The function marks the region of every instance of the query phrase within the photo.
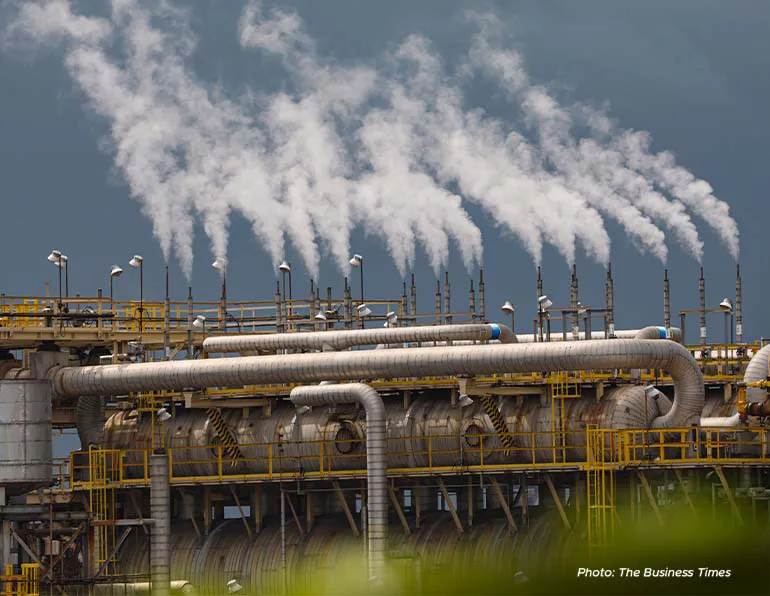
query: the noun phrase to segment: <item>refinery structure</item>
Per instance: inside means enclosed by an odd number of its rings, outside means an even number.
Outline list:
[[[615,326],[612,271],[607,274],[605,304],[582,305],[574,267],[568,305],[552,304],[539,275],[531,306],[487,307],[483,275],[452,295],[448,276],[435,284],[435,312],[418,313],[415,277],[391,299],[367,299],[347,282],[341,296],[311,285],[304,298],[291,293],[291,267],[283,262],[274,300],[262,302],[227,302],[224,278],[219,303],[156,301],[121,301],[108,296],[70,298],[67,291],[45,298],[3,296],[0,303],[0,556],[3,594],[218,594],[281,594],[307,590],[318,574],[331,570],[347,552],[364,553],[368,577],[374,582],[395,567],[414,581],[437,560],[459,548],[478,560],[505,559],[512,574],[527,574],[530,562],[555,553],[568,535],[591,551],[611,546],[616,522],[645,515],[662,526],[671,501],[689,505],[695,517],[722,511],[740,524],[767,521],[770,449],[766,427],[769,347],[744,341],[739,270],[734,293],[717,305],[707,304],[702,269],[698,308],[672,313],[667,276],[663,280],[663,324],[636,329]],[[82,448],[63,459],[53,457],[52,438],[57,429],[77,429]],[[48,259],[66,273],[66,257],[55,250]],[[697,325],[699,341],[687,345],[685,327]],[[705,496],[713,511],[699,511],[694,501]],[[363,268],[358,254],[350,264]],[[141,256],[131,261],[141,272]]]

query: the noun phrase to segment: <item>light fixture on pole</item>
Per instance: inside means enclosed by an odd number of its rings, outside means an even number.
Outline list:
[[[396,327],[397,325],[398,317],[395,311],[389,311],[386,315],[386,320],[385,327]]]
[[[48,255],[47,260],[58,267],[59,271],[59,279],[58,292],[59,296],[58,303],[58,308],[60,316],[63,307],[62,286],[62,255],[61,251],[56,250],[52,250],[52,252]]]
[[[143,331],[143,314],[144,310],[143,305],[143,256],[136,254],[129,261],[130,266],[139,270],[140,290],[139,322],[139,329],[140,335]]]
[[[197,315],[195,319],[193,321],[191,325],[197,329],[203,329],[205,332],[206,318],[204,315]]]
[[[506,300],[506,301],[501,307],[501,312],[511,315],[511,327],[512,331],[515,331],[515,308],[510,301]]]
[[[278,267],[282,273],[283,291],[282,289],[284,301],[288,298],[287,309],[287,318],[289,325],[289,330],[291,330],[291,319],[292,311],[291,307],[292,295],[292,271],[291,264],[284,259]],[[287,292],[287,287],[286,283],[287,277],[288,275],[288,295]]]
[[[463,394],[459,396],[457,403],[461,408],[465,408],[471,406],[474,402],[474,401],[471,397],[466,394]]]
[[[159,422],[165,422],[171,419],[173,417],[172,416],[165,407],[161,407],[156,413],[157,418]]]
[[[539,337],[540,341],[544,341],[543,334],[543,320],[547,315],[547,311],[554,303],[545,295],[541,295],[538,299],[538,306],[539,328]]]
[[[352,258],[349,261],[351,266],[359,268],[360,272],[360,304],[358,308],[365,307],[364,298],[364,270],[363,272],[364,265],[363,260],[363,256],[359,254],[354,254]],[[365,326],[364,325],[363,318],[361,321],[361,327]]]
[[[123,273],[123,269],[116,264],[111,266],[110,275],[110,306],[111,310],[114,310],[113,283],[114,278],[119,277]]]
[[[732,328],[733,308],[733,304],[729,298],[725,297],[719,305],[720,309],[724,312],[725,316],[725,343],[732,343],[732,340],[730,330]]]
[[[224,331],[226,328],[226,321],[227,317],[226,304],[227,295],[226,282],[227,260],[223,257],[218,257],[212,264],[213,268],[220,272],[221,278],[221,288],[219,324],[220,330]]]

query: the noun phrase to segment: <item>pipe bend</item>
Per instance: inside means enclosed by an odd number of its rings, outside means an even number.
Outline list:
[[[753,355],[746,368],[744,375],[744,383],[751,383],[766,380],[770,374],[768,370],[768,366],[770,359],[770,343],[759,350]],[[766,390],[758,387],[746,387],[746,398],[747,402],[763,402],[767,396]]]

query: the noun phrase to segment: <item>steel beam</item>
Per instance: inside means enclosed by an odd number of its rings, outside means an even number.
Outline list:
[[[448,507],[451,515],[454,521],[456,526],[459,533],[463,533],[464,529],[462,523],[452,502],[450,498],[447,490],[442,478],[438,476],[439,487],[442,493],[444,500]]]
[[[497,481],[494,477],[490,477],[491,484],[495,492],[507,519],[510,531],[518,531],[517,525],[515,521],[508,503]]]
[[[235,490],[232,484],[230,484],[229,487],[230,492],[233,497],[237,507],[239,511],[240,517],[250,539],[254,536],[248,520],[247,519],[243,508]]]
[[[653,494],[649,483],[645,475],[641,470],[637,470],[637,475],[641,483],[645,493],[652,508],[660,525],[663,526],[664,524],[663,519],[655,498]]]
[[[686,501],[697,521],[698,518],[698,514],[693,502],[690,497],[689,491],[685,483],[680,470],[675,468],[674,471],[680,486],[681,487]]]
[[[408,523],[401,507],[394,489],[390,484],[388,490],[391,502],[398,516],[406,535],[411,535],[411,531]]]
[[[571,529],[571,525],[565,511],[564,507],[553,482],[549,474],[545,473],[544,476],[545,481],[554,502],[556,506],[563,523],[568,530]]]
[[[724,489],[733,513],[740,524],[743,525],[743,520],[739,509],[735,500],[733,492],[729,485],[721,467],[722,466],[714,466],[714,469],[717,474]]]
[[[359,538],[360,534],[359,529],[346,500],[343,492],[337,480],[334,480],[332,484],[342,507],[346,517],[355,536]]]

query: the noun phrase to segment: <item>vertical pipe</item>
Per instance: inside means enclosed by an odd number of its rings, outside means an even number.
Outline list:
[[[474,284],[474,280],[472,279],[470,280],[469,299],[469,310],[472,322],[476,320],[476,306]]]
[[[435,308],[435,318],[436,324],[441,324],[441,289],[440,280],[436,280]]]
[[[411,322],[412,326],[417,324],[417,294],[415,280],[415,276],[412,272],[411,277],[410,295],[411,309],[412,317]]]
[[[480,269],[479,274],[479,282],[478,286],[479,298],[479,318],[482,322],[486,322],[485,305],[485,286],[483,276],[483,269]]]
[[[187,309],[187,358],[192,360],[193,356],[193,298],[191,286],[188,286]]]
[[[315,305],[317,311],[321,311],[320,289],[321,288],[317,286],[316,288]],[[324,329],[327,330],[329,329],[329,325],[328,320],[324,325]]]
[[[543,285],[541,272],[541,268],[539,265],[537,268],[537,295],[536,297],[539,301],[539,299],[543,294]]]
[[[169,268],[167,263],[165,266],[165,290],[164,313],[164,330],[163,334],[164,346],[164,352],[166,360],[170,359],[171,352],[170,343],[170,308],[169,285]]]
[[[406,282],[402,282],[401,312],[400,319],[398,322],[398,326],[403,326],[408,323],[409,314],[409,306],[407,294]]]
[[[571,318],[571,324],[573,340],[579,340],[579,320],[577,311],[578,307],[578,281],[576,269],[576,265],[573,263],[572,270],[572,274],[570,298],[570,306],[573,310]]]
[[[686,315],[684,312],[680,312],[680,324],[682,339],[682,344],[685,345],[687,344],[686,333]]]
[[[607,334],[609,338],[615,338],[614,311],[614,284],[612,274],[611,264],[609,264],[607,269],[606,292],[606,314],[605,316],[607,328]]]
[[[344,312],[345,322],[344,324],[346,329],[352,329],[353,321],[353,317],[352,294],[350,287],[348,283],[348,279],[349,278],[345,277],[344,282],[345,286],[344,291]]]
[[[101,288],[98,288],[97,293],[97,315],[101,315],[103,311],[102,305],[103,303],[103,293]],[[101,316],[96,318],[96,324],[97,328],[103,327]]]
[[[706,303],[705,282],[703,266],[700,269],[699,285],[700,319],[700,341],[701,345],[705,345],[707,341],[706,314]]]
[[[451,308],[450,293],[450,288],[449,275],[447,270],[445,273],[444,296],[444,304],[445,320],[446,324],[451,324],[452,322]]]
[[[150,455],[150,506],[153,523],[151,531],[150,560],[150,576],[153,596],[168,596],[170,592],[170,521],[171,515],[170,504],[169,467],[168,454],[164,452],[160,453],[156,452]]]
[[[276,331],[279,333],[283,331],[282,316],[282,300],[280,288],[280,282],[276,280],[275,305],[275,321]]]
[[[742,290],[741,285],[741,266],[736,264],[735,269],[735,339],[736,343],[743,343],[743,302],[741,299]]]
[[[671,295],[668,283],[668,269],[663,269],[663,323],[666,328],[666,337],[671,337]]]
[[[285,596],[287,593],[287,573],[286,540],[286,521],[285,498],[285,493],[282,483],[280,486],[280,494],[281,502],[280,506],[281,518],[281,558],[282,576],[281,580],[282,590],[282,595]]]
[[[327,287],[327,310],[331,311],[332,309],[332,289],[331,287]]]
[[[314,286],[314,281],[311,277],[310,282],[310,299],[308,303],[308,309],[310,322],[314,331],[318,331],[318,321],[314,318],[317,313],[315,308],[315,304],[314,297],[315,293]],[[347,281],[345,285],[347,286]]]

